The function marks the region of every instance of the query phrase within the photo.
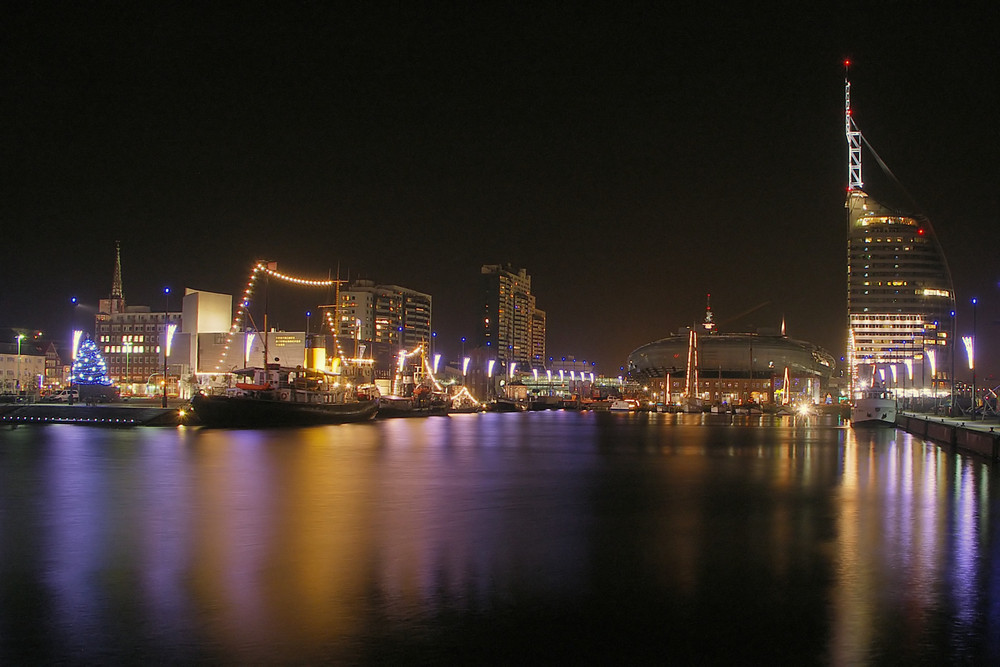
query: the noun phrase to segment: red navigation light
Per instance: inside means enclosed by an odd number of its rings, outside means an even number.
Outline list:
[[[924,235],[924,231],[921,227],[919,230],[918,228],[918,235]]]
[[[845,67],[849,67],[851,63],[849,59],[845,59],[844,62]]]

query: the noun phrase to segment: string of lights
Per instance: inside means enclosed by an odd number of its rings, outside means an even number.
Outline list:
[[[262,264],[258,264],[256,269],[266,272],[269,276],[298,285],[314,287],[330,287],[341,281],[331,279],[323,280],[306,279],[287,275],[270,268]]]
[[[259,278],[263,274],[291,284],[307,287],[330,287],[340,281],[334,280],[319,280],[302,278],[281,273],[262,262],[258,262],[254,267],[250,275],[242,297],[236,309],[231,327],[227,335],[219,361],[215,367],[215,372],[222,372],[226,367],[226,362],[231,347],[233,336],[240,331],[240,325],[248,314],[254,289]],[[327,317],[332,331],[336,334],[329,311],[327,311]],[[339,344],[338,340],[338,354],[343,357]]]

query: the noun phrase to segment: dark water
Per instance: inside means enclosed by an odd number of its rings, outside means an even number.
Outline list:
[[[25,427],[0,433],[0,663],[314,663],[318,662],[607,663],[996,663],[1000,658],[1000,513],[997,478],[984,464],[892,430],[853,432],[830,421],[704,416],[550,412],[456,416],[294,430],[244,431],[150,429],[108,430],[69,426]]]

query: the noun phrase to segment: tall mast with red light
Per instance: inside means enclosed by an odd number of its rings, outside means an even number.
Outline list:
[[[845,60],[845,130],[849,151],[849,178],[848,191],[861,190],[863,185],[862,176],[861,149],[861,133],[858,129],[852,115],[849,74],[850,60]]]

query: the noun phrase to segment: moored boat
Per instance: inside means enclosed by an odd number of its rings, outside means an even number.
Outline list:
[[[894,397],[882,387],[875,386],[857,393],[851,407],[851,426],[877,426],[882,425],[895,426],[897,405]]]
[[[451,396],[451,404],[447,410],[448,414],[467,414],[482,412],[486,406],[482,403],[476,400],[469,391],[467,387],[462,387],[458,392]]]
[[[239,382],[220,395],[198,394],[192,398],[191,405],[198,422],[209,427],[246,427],[299,426],[321,424],[334,424],[365,421],[374,418],[378,410],[377,389],[364,387],[359,388],[340,382],[338,377],[319,371],[270,365],[266,368],[249,368],[239,374],[253,376],[249,381]]]
[[[449,408],[444,400],[438,398],[430,399],[422,399],[417,396],[406,397],[394,396],[382,396],[379,400],[379,408],[378,415],[380,419],[384,418],[430,416],[447,414]]]
[[[488,404],[488,410],[495,412],[523,412],[527,410],[527,404],[524,402],[509,398],[503,397],[497,397],[492,403]]]

